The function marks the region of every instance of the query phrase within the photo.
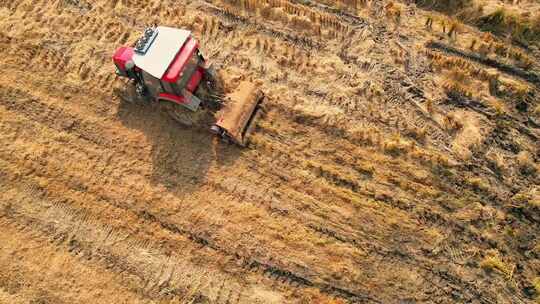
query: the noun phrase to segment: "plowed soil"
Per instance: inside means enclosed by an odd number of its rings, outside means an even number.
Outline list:
[[[540,272],[540,167],[539,59],[537,49],[506,42],[500,37],[489,38],[533,60],[524,68],[523,59],[492,52],[484,55],[469,42],[486,36],[475,27],[464,26],[454,38],[436,21],[431,29],[423,26],[430,13],[411,4],[382,1],[304,1],[36,0],[0,1],[0,303],[534,303],[539,292],[533,285]],[[132,44],[150,23],[190,29],[230,87],[243,78],[259,82],[265,95],[263,113],[256,121],[247,149],[221,143],[206,130],[188,129],[174,122],[154,104],[125,104],[113,92],[126,84],[115,75],[111,55],[118,46]]]

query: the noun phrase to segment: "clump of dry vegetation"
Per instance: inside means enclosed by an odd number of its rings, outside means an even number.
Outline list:
[[[503,261],[499,254],[497,250],[489,250],[484,258],[480,263],[480,267],[484,269],[489,272],[496,272],[502,274],[507,279],[511,279],[514,273],[515,265],[512,265]]]
[[[489,186],[482,178],[478,177],[471,177],[473,178],[468,178],[467,177],[466,182],[473,187],[478,190],[484,191],[488,191],[489,190]]]
[[[536,302],[539,303],[540,303],[540,277],[535,277],[535,279],[533,281],[533,286],[535,290],[536,294]]]
[[[492,149],[493,150],[489,150],[486,154],[486,159],[490,164],[497,172],[506,172],[508,168],[508,165],[502,153],[499,152]]]
[[[387,18],[391,20],[397,24],[401,21],[402,12],[403,8],[398,4],[394,2],[390,1],[385,7],[385,13]]]
[[[524,44],[534,43],[540,41],[540,12],[533,15],[520,13],[511,10],[504,6],[502,6],[490,12],[484,12],[483,4],[473,0],[460,0],[456,1],[446,0],[417,0],[416,4],[422,7],[439,11],[454,17],[463,22],[478,26],[481,30],[499,35],[509,35],[514,40]]]
[[[478,53],[483,56],[487,56],[491,54],[495,54],[503,58],[508,59],[515,61],[516,65],[521,68],[526,69],[532,67],[534,63],[534,59],[518,48],[510,46],[506,43],[498,42],[492,34],[488,32],[483,35],[480,39],[473,38],[469,46],[469,49]]]
[[[447,34],[449,38],[457,38],[457,36],[463,29],[463,25],[458,20],[452,19],[451,18],[449,25],[449,29]]]
[[[534,115],[540,115],[540,107],[534,103],[536,93],[534,88],[525,82],[511,79],[503,75],[497,69],[490,69],[474,64],[469,61],[459,57],[454,57],[427,49],[425,53],[431,61],[432,68],[436,71],[441,73],[441,83],[446,93],[455,96],[461,96],[476,100],[481,102],[492,110],[495,115],[499,116],[503,116],[509,112],[511,108],[515,108],[521,112],[528,112]],[[452,131],[453,122],[450,118],[442,124],[448,126],[447,130]],[[521,63],[517,62],[516,64],[525,64],[523,60]]]
[[[319,12],[302,5],[296,4],[281,0],[267,0],[263,1],[245,0],[222,0],[224,6],[224,10],[230,15],[247,16],[259,16],[268,20],[280,22],[289,26],[299,32],[304,32],[322,38],[343,38],[350,34],[351,30],[346,25],[333,15]],[[345,5],[356,6],[355,1],[346,1]]]
[[[389,139],[385,139],[382,145],[383,150],[387,153],[388,153],[392,155],[398,155],[407,151],[411,151],[413,144],[412,142],[408,142],[402,138],[399,134],[396,134],[396,135]]]
[[[426,52],[427,57],[432,60],[433,67],[439,71],[444,69],[452,72],[447,75],[456,80],[461,81],[468,80],[471,76],[480,80],[491,82],[498,81],[499,75],[497,72],[477,66],[469,61],[459,57],[453,57],[428,50]],[[451,74],[456,73],[458,74]]]
[[[454,113],[449,113],[448,115],[444,116],[442,124],[446,130],[450,133],[454,133],[462,129],[463,127],[463,123],[459,117]]]
[[[423,7],[426,7],[440,11],[452,13],[457,13],[464,8],[470,6],[474,2],[471,0],[416,0],[416,4]]]
[[[523,102],[527,102],[528,98],[533,94],[533,90],[529,85],[519,82],[505,82],[503,84],[504,86],[503,90],[505,94],[511,100],[516,103]]]
[[[445,73],[443,83],[443,88],[449,93],[456,93],[465,97],[472,98],[474,94],[474,90],[471,86],[471,82],[470,75],[464,71],[460,70],[452,70],[447,73]]]
[[[540,116],[540,104],[538,105],[537,105],[533,111],[534,114],[538,116]]]
[[[522,206],[528,208],[540,208],[540,189],[538,188],[532,188],[525,190],[521,191],[513,196],[512,200],[516,205],[521,207]]]
[[[325,3],[325,4],[333,6],[338,7],[341,9],[345,9],[350,11],[353,12],[359,9],[360,8],[364,7],[368,4],[368,0],[322,0],[321,2]]]
[[[523,174],[531,175],[537,172],[537,166],[532,158],[531,154],[526,151],[522,151],[517,155],[516,159],[518,166],[518,167]]]
[[[491,32],[499,35],[506,34],[510,34],[513,39],[523,43],[538,41],[540,38],[540,14],[538,14],[532,18],[521,15],[504,7],[501,7],[492,12],[479,18],[476,23],[482,30]]]

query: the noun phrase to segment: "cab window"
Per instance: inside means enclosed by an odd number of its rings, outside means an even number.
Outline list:
[[[161,84],[164,90],[164,92],[171,94],[175,94],[175,91],[171,83],[165,81],[161,81]]]
[[[177,89],[181,90],[185,88],[188,82],[195,71],[199,64],[199,57],[197,52],[193,52],[184,69],[181,73],[181,75],[176,83]]]

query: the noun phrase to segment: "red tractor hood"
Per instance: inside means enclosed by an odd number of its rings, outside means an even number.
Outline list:
[[[134,53],[133,48],[127,47],[122,47],[118,48],[113,56],[113,60],[116,65],[120,70],[124,71],[126,63],[132,59]]]

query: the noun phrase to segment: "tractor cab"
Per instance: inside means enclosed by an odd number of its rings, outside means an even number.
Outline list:
[[[117,49],[113,57],[117,75],[131,79],[136,83],[137,93],[144,95],[152,99],[168,101],[180,104],[193,111],[197,110],[201,102],[194,94],[205,73],[207,66],[206,62],[198,48],[198,43],[188,30],[160,26],[147,28],[134,47],[121,47]]]

